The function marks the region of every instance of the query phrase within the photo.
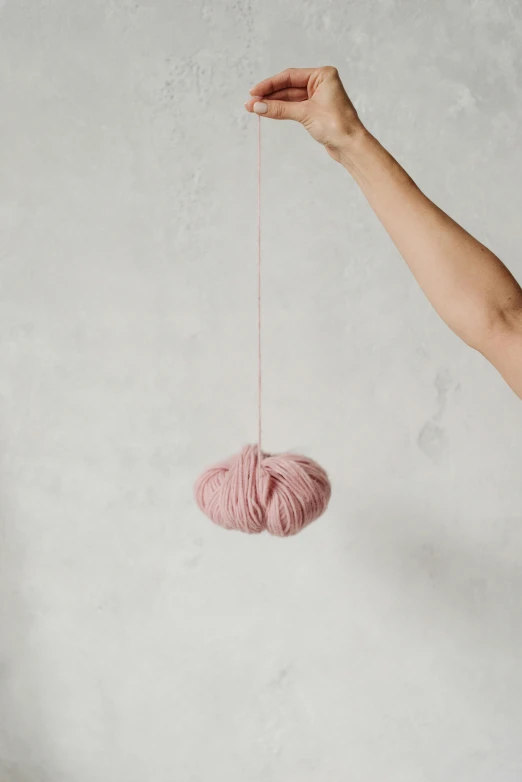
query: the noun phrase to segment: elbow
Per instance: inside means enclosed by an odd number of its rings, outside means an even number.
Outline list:
[[[495,352],[496,348],[512,335],[522,335],[522,292],[519,301],[506,307],[489,306],[484,308],[475,321],[473,328],[465,331],[467,332],[461,336],[468,345],[488,358]]]

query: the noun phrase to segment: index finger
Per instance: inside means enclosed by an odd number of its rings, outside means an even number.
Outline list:
[[[291,68],[285,70],[274,76],[265,79],[252,87],[250,90],[251,95],[262,96],[267,95],[278,90],[290,87],[305,88],[314,69],[310,68]]]

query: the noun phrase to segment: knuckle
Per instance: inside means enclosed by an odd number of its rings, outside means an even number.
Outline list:
[[[322,71],[325,75],[336,76],[338,75],[338,70],[336,67],[332,66],[323,66],[321,69]]]

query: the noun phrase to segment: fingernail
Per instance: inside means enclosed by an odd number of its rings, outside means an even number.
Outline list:
[[[268,109],[268,107],[266,103],[262,102],[256,102],[253,107],[255,113],[259,114],[263,114],[267,113]]]

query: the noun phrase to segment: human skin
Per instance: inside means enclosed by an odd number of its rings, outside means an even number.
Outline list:
[[[267,118],[280,120],[289,119],[301,123],[313,138],[324,146],[329,155],[348,171],[359,186],[437,313],[462,340],[482,354],[496,368],[518,396],[522,398],[522,289],[500,259],[430,200],[419,188],[403,168],[365,127],[346,92],[336,68],[329,67],[288,69],[255,85],[245,106],[247,110]]]

